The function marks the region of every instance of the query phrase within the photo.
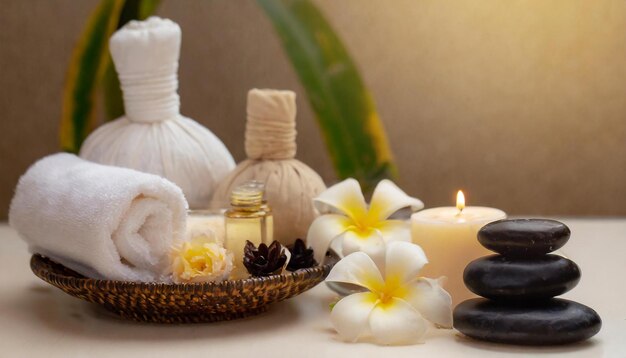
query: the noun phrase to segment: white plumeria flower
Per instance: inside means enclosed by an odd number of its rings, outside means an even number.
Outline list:
[[[383,180],[379,182],[374,191],[369,208],[366,203],[359,184],[355,179],[349,178],[329,188],[314,199],[314,204],[321,213],[330,212],[317,218],[310,227],[307,236],[307,244],[314,249],[316,261],[321,263],[332,241],[337,238],[340,242],[336,244],[342,249],[338,254],[344,256],[354,252],[361,251],[366,252],[377,262],[380,258],[385,242],[396,241],[411,241],[410,223],[403,220],[388,220],[390,216],[401,209],[409,207],[415,212],[425,206],[420,200],[409,196],[389,180]]]
[[[340,300],[333,308],[331,314],[331,321],[338,333],[344,340],[354,342],[361,338],[371,337],[377,344],[408,344],[420,342],[427,329],[429,321],[440,327],[452,328],[451,296],[441,287],[441,279],[434,280],[417,276],[419,271],[428,261],[422,249],[417,245],[405,242],[393,242],[386,245],[383,267],[377,266],[367,254],[359,252],[348,255],[337,263],[328,275],[326,281],[348,283],[364,287],[368,292],[355,293]]]

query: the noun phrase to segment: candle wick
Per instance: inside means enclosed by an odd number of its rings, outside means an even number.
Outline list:
[[[460,208],[457,214],[456,215],[456,216],[460,216],[462,214],[463,208]]]

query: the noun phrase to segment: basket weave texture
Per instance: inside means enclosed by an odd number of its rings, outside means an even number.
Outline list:
[[[138,321],[158,323],[196,323],[238,319],[266,311],[269,304],[281,301],[307,291],[323,281],[330,271],[334,262],[285,274],[219,282],[199,283],[145,283],[95,279],[87,278],[43,256],[36,254],[31,257],[30,266],[35,275],[54,286],[75,297],[98,304],[124,318]]]

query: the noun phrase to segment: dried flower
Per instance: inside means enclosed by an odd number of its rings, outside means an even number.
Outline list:
[[[307,248],[303,240],[298,238],[293,245],[288,246],[288,250],[290,251],[291,255],[287,268],[292,271],[299,269],[305,268],[309,268],[317,265],[317,262],[315,261],[313,249]]]
[[[257,249],[252,242],[247,241],[244,250],[244,265],[252,276],[267,276],[275,274],[280,274],[285,266],[288,258],[285,252],[286,251],[278,241],[274,241],[268,246],[262,242]]]
[[[202,235],[194,237],[189,241],[182,243],[182,245],[173,249],[172,268],[174,281],[179,282],[200,282],[221,281],[227,279],[233,268],[233,255],[211,237],[206,235]]]

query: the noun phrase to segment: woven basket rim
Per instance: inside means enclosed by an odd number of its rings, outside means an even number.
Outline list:
[[[299,269],[295,271],[289,271],[287,273],[233,280],[227,280],[216,282],[183,283],[149,282],[141,282],[88,278],[41,254],[33,254],[30,263],[31,268],[35,275],[49,282],[54,281],[73,288],[98,287],[114,287],[119,290],[134,290],[138,289],[145,292],[152,292],[175,291],[179,292],[200,291],[210,290],[216,288],[229,288],[235,286],[252,286],[263,283],[277,283],[283,281],[298,281],[314,275],[327,274],[336,262],[336,258],[327,255],[327,263],[309,268]],[[73,275],[66,274],[59,270],[55,270],[54,265],[58,265],[65,270],[74,273]]]

